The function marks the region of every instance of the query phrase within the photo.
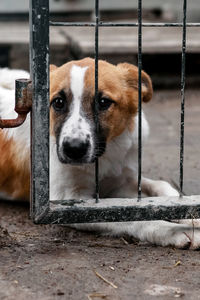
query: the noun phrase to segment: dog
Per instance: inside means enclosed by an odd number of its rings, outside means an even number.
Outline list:
[[[121,63],[115,66],[105,61],[100,60],[98,64],[99,69],[98,88],[98,108],[99,130],[95,130],[95,64],[93,59],[87,58],[81,60],[68,62],[60,67],[50,65],[50,199],[58,200],[65,199],[87,199],[93,197],[95,189],[94,174],[94,161],[98,156],[99,162],[100,198],[133,198],[137,190],[137,184],[138,98],[138,70],[136,66],[126,63]],[[30,119],[29,115],[24,124],[18,128],[0,130],[0,190],[3,196],[12,199],[29,199],[30,181],[30,163],[29,159],[30,151]],[[73,226],[79,229],[97,231],[115,236],[128,235],[141,241],[163,246],[197,249],[200,247],[200,232],[193,225],[192,220],[187,220],[184,224],[162,221],[149,221],[114,223],[77,224]],[[28,78],[29,73],[19,70],[0,69],[0,118],[4,119],[17,117],[14,111],[14,80],[21,77]],[[142,177],[142,192],[149,196],[179,196],[178,192],[167,182]],[[151,78],[142,70],[142,101],[147,103],[151,100],[153,92]],[[143,111],[142,113],[143,142],[147,139],[149,132],[149,126]]]

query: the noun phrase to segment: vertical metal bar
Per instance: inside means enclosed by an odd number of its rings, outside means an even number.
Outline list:
[[[184,163],[184,129],[185,109],[185,71],[186,51],[186,22],[187,4],[187,0],[183,0],[183,21],[182,40],[182,52],[181,71],[181,116],[180,135],[180,182],[180,196],[183,196],[183,183],[184,169],[183,171]]]
[[[95,120],[96,132],[98,136],[99,128],[98,107],[98,63],[99,51],[98,47],[99,39],[99,0],[95,0],[95,21],[96,19],[95,28]],[[100,202],[99,201],[99,162],[97,157],[95,160],[95,175],[96,193],[96,203]]]
[[[142,0],[138,0],[138,200],[141,199],[141,184],[142,164],[142,92],[141,88],[142,84],[141,80],[142,64]]]
[[[30,67],[33,86],[32,115],[31,134],[32,132],[31,159],[32,163],[31,194],[31,201],[32,217],[35,221],[40,216],[45,213],[49,206],[49,74],[49,0],[30,0]]]

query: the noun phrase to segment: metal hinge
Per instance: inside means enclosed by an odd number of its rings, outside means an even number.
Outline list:
[[[16,119],[0,119],[0,128],[10,128],[17,127],[23,124],[26,119],[27,115],[31,110],[32,104],[32,84],[30,80],[28,79],[19,79],[15,81],[15,110],[18,115]]]

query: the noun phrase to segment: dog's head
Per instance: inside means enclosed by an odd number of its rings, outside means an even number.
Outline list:
[[[100,60],[98,66],[98,108],[99,130],[96,132],[95,119],[95,64],[93,59],[86,58],[82,60],[70,62],[58,68],[52,64],[50,71],[50,127],[51,135],[55,136],[56,140],[58,157],[61,162],[76,164],[94,162],[95,158],[101,156],[105,151],[107,142],[120,135],[125,129],[134,130],[134,118],[137,113],[138,107],[138,70],[135,66],[125,63],[119,64],[115,66],[109,63]],[[142,101],[147,102],[152,98],[152,86],[150,78],[146,73],[142,71]]]

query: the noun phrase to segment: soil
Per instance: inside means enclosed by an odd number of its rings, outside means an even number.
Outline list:
[[[90,233],[80,232],[70,228],[53,225],[34,225],[29,218],[29,208],[28,203],[0,200],[0,299],[18,300],[37,299],[47,300],[58,299],[80,300],[89,299],[123,300],[140,299],[171,299],[175,298],[190,299],[200,299],[200,251],[180,250],[169,248],[164,248],[146,244],[125,238],[113,238]],[[178,185],[179,132],[180,104],[180,91],[159,91],[155,93],[154,100],[144,107],[151,126],[151,133],[149,141],[144,147],[144,161],[143,166],[144,174],[155,179],[166,179],[176,186]],[[185,175],[184,190],[185,194],[200,194],[199,180],[200,174],[199,151],[200,146],[199,131],[200,120],[199,116],[200,110],[199,102],[200,96],[200,90],[190,90],[186,93],[185,152]]]

